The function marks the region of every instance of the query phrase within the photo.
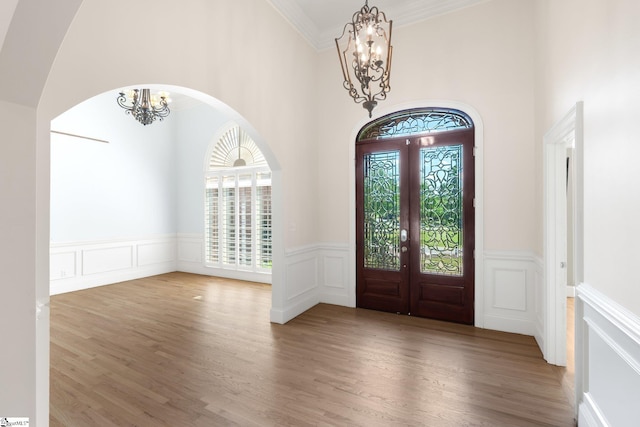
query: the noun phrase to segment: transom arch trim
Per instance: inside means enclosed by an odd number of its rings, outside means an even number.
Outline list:
[[[432,133],[463,129],[470,129],[474,127],[473,121],[467,114],[460,110],[447,108],[433,107],[425,107],[399,111],[381,117],[369,123],[362,128],[357,136],[356,142],[365,140],[376,139],[384,139],[397,137]]]

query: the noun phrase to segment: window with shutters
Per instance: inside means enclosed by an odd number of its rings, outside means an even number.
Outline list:
[[[271,173],[262,154],[252,139],[239,126],[233,126],[226,131],[209,152],[205,181],[205,261],[208,266],[256,272],[270,272],[272,264]]]

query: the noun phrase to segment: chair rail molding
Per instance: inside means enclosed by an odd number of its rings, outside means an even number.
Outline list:
[[[576,362],[576,401],[578,409],[579,425],[588,427],[613,426],[637,426],[637,405],[640,400],[640,317],[624,308],[590,285],[583,283],[577,287],[576,311],[576,346],[575,350]]]

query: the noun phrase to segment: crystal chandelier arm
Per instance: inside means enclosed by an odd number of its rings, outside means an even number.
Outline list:
[[[153,101],[152,101],[149,89],[142,89],[142,94],[139,95],[139,89],[134,89],[132,94],[131,105],[127,105],[128,98],[125,92],[120,92],[117,101],[118,105],[124,109],[126,113],[131,115],[138,121],[145,126],[152,123],[157,120],[161,121],[171,113],[165,96],[161,96],[160,99],[159,105],[154,105]]]

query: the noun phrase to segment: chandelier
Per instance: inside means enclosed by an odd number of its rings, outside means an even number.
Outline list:
[[[131,114],[134,118],[145,126],[152,123],[156,120],[162,120],[169,115],[170,111],[168,104],[167,93],[161,92],[158,96],[150,94],[150,89],[141,89],[141,94],[139,89],[134,89],[128,93],[120,92],[117,101],[119,106],[126,110],[126,114]]]
[[[375,7],[369,8],[367,0],[364,6],[352,16],[352,22],[347,23],[340,38],[335,39],[344,79],[343,85],[347,90],[356,103],[363,103],[363,108],[367,109],[370,117],[379,100],[385,100],[390,88],[390,76],[392,53],[391,38],[392,20],[387,21],[386,15]]]

